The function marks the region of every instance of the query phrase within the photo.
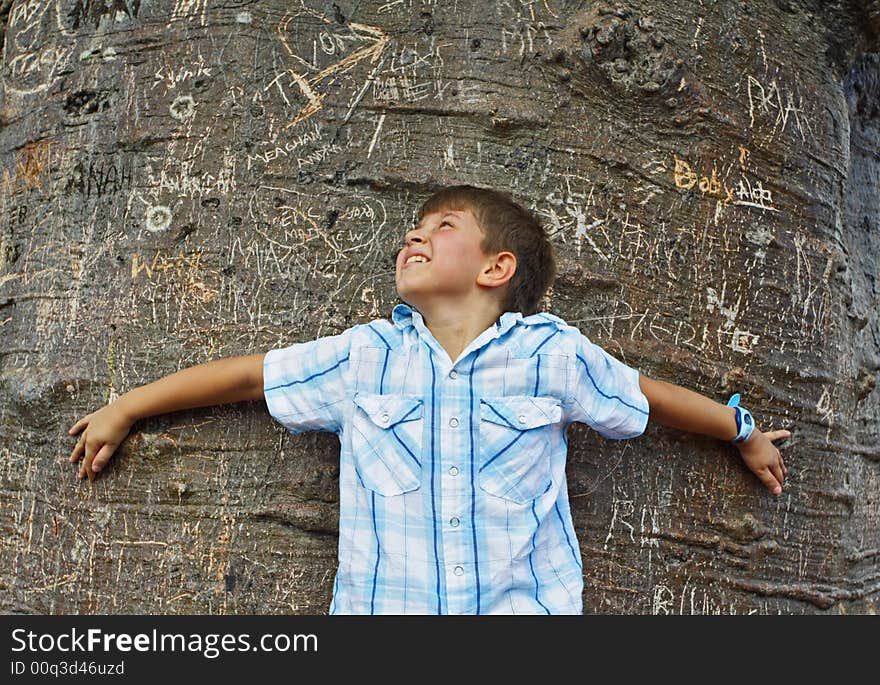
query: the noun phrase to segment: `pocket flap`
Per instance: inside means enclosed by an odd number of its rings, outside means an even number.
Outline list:
[[[560,402],[556,398],[546,397],[510,396],[511,397],[481,398],[481,418],[486,421],[510,427],[519,430],[526,430],[558,422],[562,419],[562,411]]]
[[[402,422],[415,420],[422,417],[422,400],[414,397],[391,395],[381,395],[362,393],[356,393],[353,399],[358,406],[365,411],[373,423],[383,428],[388,428]]]

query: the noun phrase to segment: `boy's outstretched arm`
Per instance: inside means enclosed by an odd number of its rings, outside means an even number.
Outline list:
[[[734,407],[721,404],[688,389],[663,381],[653,379],[639,373],[640,389],[649,401],[649,420],[671,427],[715,437],[721,440],[729,441],[736,437],[737,431]],[[790,437],[791,433],[787,430],[761,432],[756,425],[749,439],[737,446],[746,464],[774,494],[780,494],[787,471],[780,452],[772,441]]]
[[[75,463],[84,457],[78,473],[79,478],[86,476],[91,480],[105,466],[116,449],[126,437],[132,425],[141,418],[187,409],[263,398],[263,353],[221,359],[190,367],[169,375],[154,382],[134,389],[107,405],[77,421],[68,431],[71,436],[83,430],[70,457],[70,462]]]

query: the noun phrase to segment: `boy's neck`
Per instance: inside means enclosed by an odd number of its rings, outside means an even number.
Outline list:
[[[502,313],[500,307],[493,302],[484,306],[472,307],[454,307],[446,306],[434,308],[427,311],[422,307],[418,307],[426,326],[440,345],[445,349],[453,364],[465,348],[482,333],[496,322]]]

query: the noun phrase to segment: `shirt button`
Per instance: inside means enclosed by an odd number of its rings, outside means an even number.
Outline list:
[[[464,574],[464,570],[462,566],[455,566],[453,570],[453,572],[456,576],[460,576]]]
[[[451,466],[449,469],[449,474],[452,476],[457,476],[459,472],[459,469],[455,466]]]
[[[450,519],[450,526],[454,528],[459,526],[460,522],[459,518],[458,517],[454,517]]]
[[[381,419],[382,423],[388,423],[389,419],[390,418],[388,413],[384,413],[381,415]]]
[[[453,370],[449,372],[449,377],[454,380],[455,379],[458,377],[458,373],[454,370]]]
[[[451,427],[455,428],[459,426],[459,420],[454,417],[450,419],[449,424]]]
[[[520,424],[524,424],[526,423],[526,419],[525,415],[522,415],[522,414],[518,416],[518,420]]]

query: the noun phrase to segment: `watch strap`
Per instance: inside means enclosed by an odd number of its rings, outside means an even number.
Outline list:
[[[727,402],[727,406],[732,406],[735,410],[735,416],[737,431],[737,435],[730,441],[734,444],[740,444],[746,441],[751,435],[754,429],[754,420],[750,412],[746,409],[739,406],[740,397],[739,393],[734,393]]]

